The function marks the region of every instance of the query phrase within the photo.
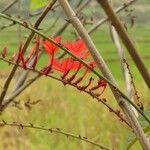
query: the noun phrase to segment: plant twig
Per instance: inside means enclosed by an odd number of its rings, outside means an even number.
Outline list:
[[[66,0],[58,0],[60,4],[67,16],[70,21],[79,34],[86,44],[90,52],[97,64],[99,69],[100,69],[104,76],[112,82],[115,86],[116,87],[118,87],[114,78],[98,51],[90,37],[85,29],[78,18],[76,16],[73,10],[69,4]],[[110,86],[111,89],[116,99],[116,100],[124,112],[135,134],[140,142],[142,147],[145,149],[150,149],[149,139],[148,139],[144,133],[141,126],[138,121],[133,112],[130,105],[127,103],[126,102],[124,98],[113,88],[115,87]],[[104,0],[105,2],[108,0]],[[103,3],[102,1],[99,2]]]
[[[55,26],[59,20],[62,16],[62,11],[56,18],[52,24],[51,24],[49,28],[48,26],[48,30],[47,28],[45,32],[44,30],[44,33],[47,33],[51,31]]]
[[[141,110],[144,110],[144,107],[141,101],[140,102],[140,97],[138,93],[138,90],[137,90],[135,85],[133,76],[130,69],[129,65],[126,59],[125,58],[123,59],[125,66],[126,64],[126,68],[130,77],[130,83],[131,81],[130,85],[131,84],[133,88],[133,91],[135,98],[137,104]]]
[[[19,127],[21,129],[27,128],[41,130],[51,133],[55,133],[65,135],[65,136],[80,140],[93,145],[94,146],[98,147],[105,150],[110,150],[112,149],[108,147],[101,144],[97,143],[93,141],[92,141],[86,137],[84,136],[78,135],[63,131],[59,128],[47,128],[39,126],[37,126],[31,123],[27,124],[17,123],[19,122],[14,122],[10,123],[3,120],[0,123],[0,125],[1,127],[6,126],[15,127]]]
[[[12,26],[16,24],[12,22],[12,23],[7,24],[0,27],[0,31],[2,31],[4,29]]]
[[[110,30],[112,37],[112,39],[114,43],[120,59],[120,62],[122,71],[125,81],[127,92],[128,97],[134,102],[134,98],[133,96],[131,83],[130,76],[128,72],[128,70],[125,63],[124,62],[125,56],[123,48],[121,46],[118,36],[114,27],[110,25]],[[133,108],[133,110],[136,116],[138,117],[138,115],[137,111]]]

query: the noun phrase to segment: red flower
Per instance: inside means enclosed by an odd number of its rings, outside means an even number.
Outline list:
[[[50,59],[48,63],[44,69],[44,74],[48,74],[52,68],[58,71],[63,73],[63,77],[62,78],[67,76],[67,75],[70,71],[71,70],[76,70],[75,74],[71,77],[70,77],[69,81],[73,81],[71,80],[74,79],[76,75],[79,71],[82,66],[82,64],[80,62],[76,61],[71,58],[65,58],[62,60],[55,59],[55,57],[54,56],[56,51],[58,51],[59,47],[47,40],[44,40],[43,42],[43,46],[48,54],[50,55]],[[82,59],[86,59],[89,55],[89,51],[86,48],[86,46],[82,39],[74,42],[67,42],[64,44],[64,48],[65,47],[75,55],[80,58]],[[95,67],[96,65],[95,61],[90,61],[86,63],[92,67]],[[58,36],[54,39],[57,43],[60,43],[62,37]],[[85,72],[83,76],[82,75],[82,79],[84,78],[86,74],[90,72],[91,71],[87,68],[85,68]]]
[[[79,67],[80,63],[81,62],[75,61],[71,58],[66,58],[62,60],[62,61],[61,63],[58,59],[54,59],[53,61],[53,65],[54,69],[56,69],[58,71],[65,73],[68,71],[77,69]]]
[[[7,53],[7,48],[6,47],[2,50],[1,55],[4,59],[5,58]]]
[[[88,57],[89,55],[89,51],[86,50],[86,46],[83,41],[84,40],[77,40],[79,41],[72,42],[68,42],[63,45],[75,55],[82,59],[84,59]]]
[[[107,86],[107,82],[104,80],[99,80],[98,83],[99,86],[102,87],[106,87]]]
[[[85,70],[82,76],[75,81],[74,84],[76,84],[76,85],[80,83],[84,78],[87,74],[88,73],[92,72],[91,71],[89,68],[85,67]],[[86,63],[88,64],[88,65],[92,67],[96,67],[97,65],[95,61],[90,61]]]
[[[99,95],[98,96],[102,95],[106,88],[107,84],[108,83],[104,80],[99,80],[96,86],[95,86],[88,90],[91,91],[89,92],[96,90],[100,88],[103,88],[101,92],[97,94]]]
[[[102,95],[106,88],[107,84],[108,83],[104,80],[100,80],[99,82],[98,80],[98,85],[101,87],[103,87],[103,91],[102,89],[101,93],[98,94]]]
[[[41,36],[37,35],[36,40],[35,52],[35,56],[32,66],[35,70],[35,67],[37,63],[39,55],[39,51],[40,43],[40,37]]]
[[[26,65],[23,54],[22,47],[22,42],[20,42],[20,45],[18,51],[16,63],[19,63],[20,60],[22,63],[23,68],[26,69]]]
[[[51,71],[54,59],[54,55],[57,50],[58,52],[59,47],[57,46],[51,42],[47,40],[44,40],[43,42],[43,46],[48,54],[49,54],[50,58],[48,63],[46,67],[45,66],[43,73],[44,71],[45,76],[46,75]],[[58,36],[55,38],[53,39],[58,43],[60,43],[61,39],[61,38],[62,37]]]
[[[58,51],[59,47],[47,40],[44,40],[43,42],[43,46],[48,54],[51,55],[55,52]],[[62,37],[58,36],[55,38],[53,39],[58,43],[62,42],[61,41],[61,38]]]

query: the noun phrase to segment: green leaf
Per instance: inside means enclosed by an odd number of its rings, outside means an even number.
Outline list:
[[[30,8],[32,9],[36,9],[46,6],[48,4],[49,0],[31,0]]]
[[[134,134],[133,132],[129,132],[129,134],[125,142],[125,149],[128,150],[130,148],[131,148],[132,145],[136,143],[135,142],[137,141],[137,139]],[[150,129],[150,124],[143,118],[144,117],[140,115],[138,118],[138,120],[140,123],[145,133],[149,131]],[[149,109],[144,112],[146,116],[150,119],[150,109]]]

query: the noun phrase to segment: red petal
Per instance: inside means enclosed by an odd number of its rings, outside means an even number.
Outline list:
[[[59,47],[54,44],[51,42],[47,40],[46,40],[44,41],[43,42],[43,46],[49,55],[53,55],[51,54],[55,52],[58,51]],[[58,36],[55,38],[53,39],[58,43],[62,42],[61,41],[61,37],[59,36]]]
[[[1,55],[4,59],[5,58],[7,53],[7,48],[6,47],[2,50]]]
[[[107,83],[105,80],[100,80],[99,82],[98,80],[98,85],[102,87],[106,87]]]
[[[75,51],[83,51],[86,47],[83,41],[84,40],[79,40],[75,42],[76,48],[77,50]]]
[[[58,71],[63,72],[62,67],[58,59],[54,59],[53,61],[53,65],[54,69],[56,69]]]

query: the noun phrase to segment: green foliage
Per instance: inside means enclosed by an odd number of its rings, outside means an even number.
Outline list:
[[[130,132],[125,143],[125,149],[129,150],[127,149],[131,148],[132,144],[133,146],[137,140],[137,139],[133,133],[134,132]],[[138,118],[139,121],[141,125],[144,130],[144,132],[148,132],[150,129],[150,124],[146,122],[144,118],[140,115]],[[145,111],[145,113],[150,120],[150,109],[149,109]]]
[[[31,0],[31,3],[30,8],[33,9],[38,9],[42,7],[46,6],[49,1],[47,0]]]

